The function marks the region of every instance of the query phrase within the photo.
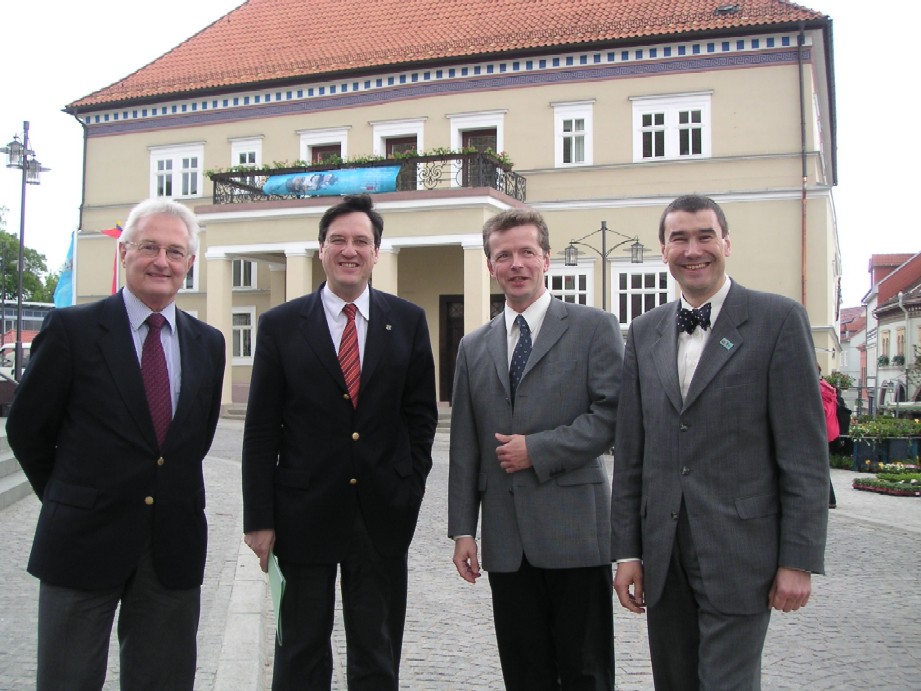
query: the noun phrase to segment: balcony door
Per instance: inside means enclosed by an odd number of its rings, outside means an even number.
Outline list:
[[[408,153],[417,151],[417,138],[414,136],[400,137],[389,138],[385,140],[386,150],[386,155],[388,159],[393,158],[394,154]],[[397,191],[413,191],[417,189],[417,173],[415,164],[404,163],[397,178]]]
[[[462,132],[462,145],[464,150],[473,149],[482,152],[489,150],[496,151],[498,139],[496,128],[469,130]],[[484,173],[480,168],[480,164],[472,163],[464,167],[462,186],[468,187],[480,184],[487,184]],[[492,186],[492,181],[489,181],[488,186]]]

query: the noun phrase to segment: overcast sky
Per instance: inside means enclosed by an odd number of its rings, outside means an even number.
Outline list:
[[[58,270],[65,259],[69,235],[78,225],[82,174],[82,129],[73,117],[60,111],[68,103],[127,76],[241,4],[243,0],[159,0],[156,4],[107,0],[38,0],[27,6],[5,1],[0,8],[0,24],[5,30],[0,45],[0,62],[4,67],[0,87],[0,146],[21,133],[23,120],[29,120],[31,144],[43,166],[50,168],[39,186],[28,186],[26,210],[26,245],[47,255],[49,269]],[[909,121],[915,98],[907,76],[916,59],[916,28],[921,22],[921,4],[913,0],[892,0],[887,5],[885,30],[868,30],[867,4],[850,0],[814,0],[801,3],[833,17],[837,96],[839,184],[834,193],[844,271],[844,306],[857,305],[869,286],[867,267],[870,254],[921,251],[921,235],[906,202],[918,194],[916,164],[921,157],[918,137]],[[9,208],[5,224],[8,232],[18,233],[21,186],[20,172],[0,166],[0,205]]]

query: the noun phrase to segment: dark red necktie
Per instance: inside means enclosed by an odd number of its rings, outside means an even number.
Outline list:
[[[356,304],[348,303],[343,307],[343,311],[346,315],[348,321],[342,334],[338,355],[339,360],[353,407],[357,407],[360,379],[360,370],[359,347],[355,320],[357,309]]]
[[[172,419],[172,404],[168,371],[160,334],[166,320],[160,313],[153,313],[147,318],[148,332],[142,350],[141,369],[148,403],[157,438],[158,444],[162,447]]]

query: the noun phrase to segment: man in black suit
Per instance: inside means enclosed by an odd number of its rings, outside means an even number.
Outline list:
[[[197,251],[198,225],[192,212],[176,202],[155,199],[142,202],[131,211],[118,247],[125,274],[125,289],[99,302],[51,311],[33,345],[31,359],[18,390],[7,422],[8,441],[42,504],[28,570],[41,581],[39,595],[37,687],[40,691],[102,688],[105,678],[109,638],[116,608],[120,603],[119,628],[121,689],[193,689],[196,664],[196,637],[207,540],[202,461],[211,444],[220,410],[225,351],[222,333],[176,308],[174,300]]]
[[[243,443],[244,538],[266,570],[270,551],[274,550],[287,583],[282,607],[283,647],[276,644],[273,689],[330,689],[332,668],[331,644],[337,570],[340,574],[343,612],[348,646],[347,670],[349,690],[397,690],[407,592],[407,556],[432,462],[431,451],[437,418],[433,358],[424,311],[411,303],[368,287],[382,237],[383,221],[367,195],[350,196],[326,211],[319,224],[320,257],[328,280],[318,291],[269,310],[260,319]]]

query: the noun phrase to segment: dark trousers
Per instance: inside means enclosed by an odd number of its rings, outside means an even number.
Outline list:
[[[374,549],[359,513],[355,524],[348,553],[339,565],[343,618],[347,644],[347,678],[349,691],[396,691],[399,686],[399,669],[406,609],[407,585],[407,554],[385,558]],[[279,564],[287,582],[281,609],[283,645],[275,647],[272,691],[322,691],[331,689],[332,653],[330,638],[333,629],[337,564],[302,565],[280,558]]]
[[[116,608],[120,604],[117,629],[120,651],[120,687],[126,691],[180,691],[193,689],[197,655],[196,638],[200,608],[200,589],[172,590],[161,586],[154,572],[150,551],[146,550],[136,571],[122,587],[98,591],[80,590],[41,583],[39,594],[37,675],[37,691],[97,691],[103,687],[106,675],[109,641]]]
[[[569,569],[536,569],[524,557],[520,569],[512,573],[489,572],[497,643],[506,691],[614,691],[614,661],[612,567],[608,565]]]
[[[720,612],[704,591],[697,553],[691,537],[689,524],[682,505],[676,540],[662,598],[646,611],[651,658],[655,688],[670,691],[757,691],[761,689],[761,656],[771,613],[765,596],[765,612],[752,615],[733,615]]]

